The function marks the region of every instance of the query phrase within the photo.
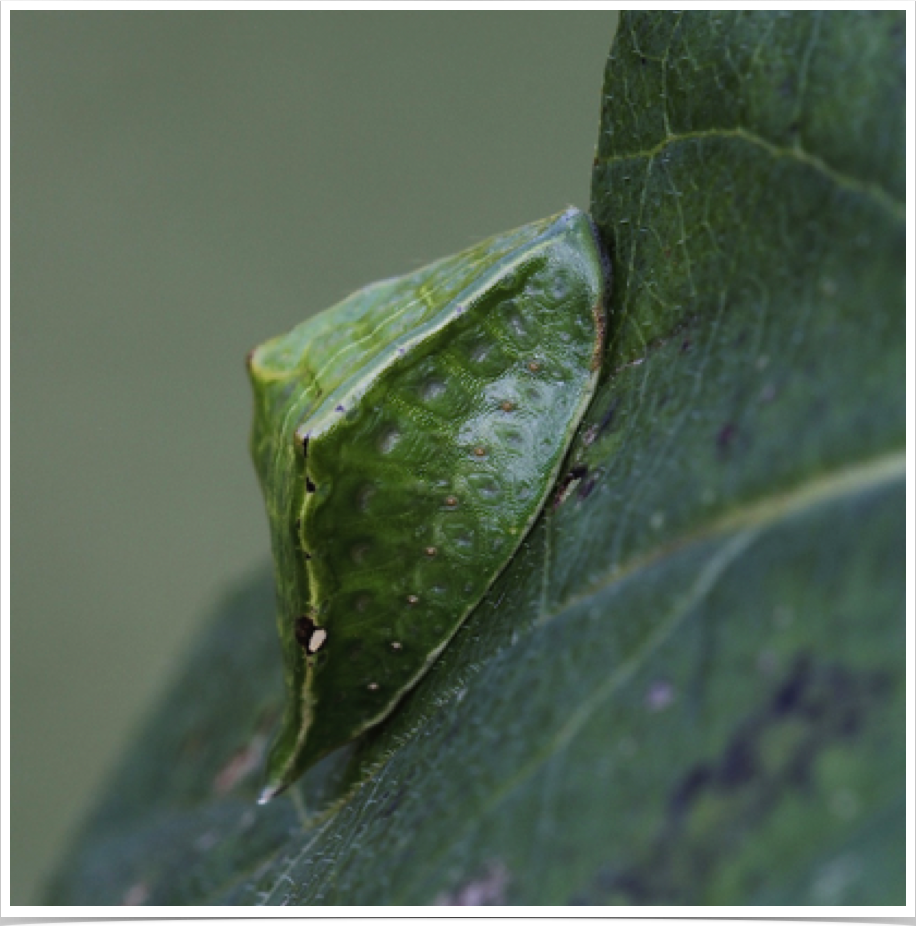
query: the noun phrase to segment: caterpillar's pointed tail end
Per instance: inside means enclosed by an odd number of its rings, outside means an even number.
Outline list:
[[[268,753],[263,773],[263,786],[257,799],[258,805],[264,805],[287,790],[300,773],[295,772],[297,752],[298,723],[296,715],[291,718],[287,714],[284,718],[283,724],[279,733]]]
[[[288,793],[292,801],[301,824],[305,828],[309,828],[314,822],[308,813],[304,799],[299,789],[295,788],[287,791],[289,785],[285,783],[274,783],[264,787],[258,798],[258,804],[263,805],[269,802],[274,798],[283,793]]]
[[[266,804],[285,791],[288,786],[286,783],[278,782],[272,782],[264,786],[258,797],[257,802],[260,806]]]

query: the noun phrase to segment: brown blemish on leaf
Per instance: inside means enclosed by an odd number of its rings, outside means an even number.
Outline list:
[[[596,338],[590,365],[592,371],[597,370],[601,365],[606,332],[606,315],[604,301],[599,299],[593,308],[593,314],[596,330]]]
[[[582,439],[582,445],[587,447],[593,444],[598,435],[599,431],[598,426],[592,425],[584,432]]]
[[[581,482],[578,492],[578,498],[582,500],[588,498],[594,489],[598,482],[597,477],[594,476]]]
[[[508,868],[500,861],[492,861],[486,867],[480,876],[460,886],[453,891],[439,894],[434,901],[434,905],[466,906],[502,906],[506,904],[506,892],[510,878]]]
[[[138,881],[131,885],[125,892],[122,898],[121,905],[143,905],[149,897],[150,891],[149,887],[144,881]]]
[[[261,768],[267,739],[263,734],[256,734],[248,745],[237,751],[216,775],[213,784],[214,791],[219,795],[224,795],[234,790],[236,786]]]

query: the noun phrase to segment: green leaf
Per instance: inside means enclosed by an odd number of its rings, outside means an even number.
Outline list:
[[[626,14],[608,62],[591,206],[616,268],[609,343],[601,385],[569,459],[576,469],[510,566],[422,683],[377,731],[320,764],[304,780],[308,805],[326,809],[303,828],[290,801],[255,807],[259,765],[282,698],[270,581],[259,578],[225,605],[123,768],[52,889],[53,903],[268,904],[899,904],[904,902],[904,104],[903,13]]]

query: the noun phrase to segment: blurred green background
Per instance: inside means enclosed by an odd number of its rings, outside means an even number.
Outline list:
[[[221,592],[265,560],[269,543],[259,493],[246,448],[250,403],[243,359],[248,349],[374,279],[402,273],[484,237],[576,204],[587,208],[604,64],[616,24],[614,13],[16,12],[12,13],[12,293],[17,405],[12,463],[17,530],[12,566],[17,580],[12,638],[12,904],[38,902],[40,886],[144,712],[158,695]]]

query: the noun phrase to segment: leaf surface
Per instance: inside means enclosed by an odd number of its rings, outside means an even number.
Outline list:
[[[900,13],[755,13],[625,14],[607,65],[591,206],[615,268],[610,338],[598,394],[582,425],[558,493],[510,566],[422,683],[383,726],[310,772],[301,791],[315,814],[304,829],[290,800],[255,807],[259,767],[282,697],[270,580],[255,579],[222,608],[163,705],[151,719],[51,891],[55,903],[258,904],[891,904],[904,903],[904,242],[904,16]]]

